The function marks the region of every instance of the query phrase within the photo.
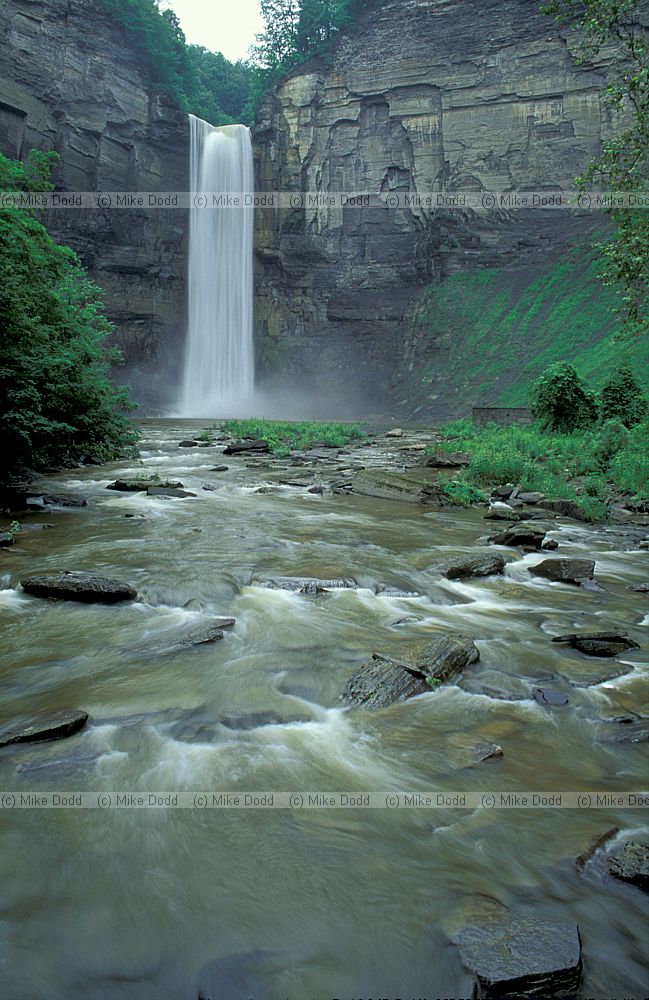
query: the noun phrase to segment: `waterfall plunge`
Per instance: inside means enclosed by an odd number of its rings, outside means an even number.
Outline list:
[[[242,416],[252,400],[254,381],[254,357],[252,323],[253,299],[253,226],[254,208],[250,206],[208,208],[195,205],[192,197],[189,234],[188,329],[184,375],[180,409],[182,415],[207,417]],[[245,194],[254,191],[252,152],[249,129],[241,125],[214,127],[190,114],[190,180],[192,195],[204,191],[211,202],[212,192]]]

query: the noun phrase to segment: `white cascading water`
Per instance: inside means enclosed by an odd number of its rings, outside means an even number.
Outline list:
[[[180,410],[182,415],[198,417],[244,416],[252,398],[254,383],[253,312],[253,235],[254,207],[244,204],[234,207],[205,207],[195,203],[194,195],[204,192],[212,204],[212,193],[252,194],[254,182],[250,129],[241,125],[215,127],[190,114],[190,179],[192,198],[189,235],[188,332]]]

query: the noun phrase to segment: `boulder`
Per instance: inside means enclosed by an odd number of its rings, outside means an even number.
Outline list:
[[[553,637],[552,642],[567,643],[572,647],[589,656],[604,657],[613,657],[627,650],[640,648],[638,643],[627,637],[625,633],[601,631],[603,632],[588,632],[564,635]]]
[[[0,747],[18,743],[50,740],[63,738],[71,735],[83,728],[89,718],[88,713],[77,709],[59,709],[39,712],[32,715],[21,717],[0,725]]]
[[[553,551],[558,549],[559,545],[558,541],[555,539],[545,539],[542,544],[541,547],[542,550],[551,550]]]
[[[0,532],[0,547],[8,547],[14,544],[14,536],[13,532]]]
[[[229,470],[229,467],[226,465],[216,465],[208,470],[208,471],[213,472],[218,472],[220,473],[225,472]]]
[[[400,438],[404,436],[404,431],[400,428],[394,428],[386,433],[385,437],[392,438]]]
[[[187,439],[179,442],[178,447],[181,448],[194,448],[199,447],[199,443],[197,440],[193,440]]]
[[[176,498],[187,498],[191,497],[195,498],[197,494],[178,488],[169,488],[158,486],[150,486],[147,489],[147,496],[156,496]]]
[[[380,469],[366,469],[357,473],[352,480],[352,489],[354,493],[381,499],[394,500],[418,504],[429,504],[442,507],[448,507],[451,502],[441,487],[436,483],[421,479],[414,475],[395,473]]]
[[[536,688],[533,692],[534,699],[541,704],[556,707],[563,706],[569,703],[569,698],[563,692],[547,689]]]
[[[234,618],[226,617],[222,617],[213,620],[207,624],[199,631],[192,634],[185,640],[186,644],[193,646],[198,645],[211,644],[224,638],[224,630],[231,628],[235,625],[236,621]]]
[[[110,604],[133,600],[137,597],[137,591],[128,584],[104,577],[94,576],[79,572],[65,572],[61,574],[32,576],[21,581],[21,585],[25,592],[38,597],[61,599],[89,603],[101,603]]]
[[[469,555],[456,558],[446,563],[441,569],[442,575],[448,579],[457,579],[471,577],[481,577],[502,573],[505,565],[505,560],[503,556],[497,553],[485,553],[483,554]]]
[[[498,486],[492,491],[492,495],[502,500],[506,500],[514,495],[518,496],[518,492],[513,484],[506,484]]]
[[[543,505],[544,509],[554,512],[562,516],[581,521],[587,521],[588,518],[579,506],[574,500],[564,499],[551,500],[543,499]]]
[[[330,590],[351,589],[356,589],[358,585],[355,580],[348,578],[322,579],[322,580],[304,577],[288,577],[279,576],[268,578],[260,581],[259,585],[269,589],[287,590],[305,594],[324,593]]]
[[[438,637],[419,651],[415,658],[415,662],[409,663],[374,653],[371,660],[360,667],[349,680],[341,696],[343,700],[358,706],[378,708],[402,701],[430,690],[449,680],[465,667],[479,659],[479,651],[471,639],[460,635],[446,634]]]
[[[424,466],[431,468],[461,468],[470,465],[470,456],[466,453],[460,452],[446,453],[439,451],[431,455],[426,456],[423,461]]]
[[[528,492],[518,492],[517,498],[524,503],[534,505],[544,500],[545,496],[543,493],[535,491],[530,491]]]
[[[29,495],[26,502],[28,508],[31,507],[38,509],[48,506],[77,508],[89,506],[87,499],[80,497],[65,495]]]
[[[231,443],[224,449],[223,454],[232,455],[249,452],[267,453],[270,450],[268,441],[264,440],[243,440]]]
[[[454,939],[465,967],[476,976],[477,997],[489,999],[526,996],[552,997],[573,992],[579,988],[581,977],[581,944],[577,925],[570,923],[556,923],[520,915],[491,921],[481,926],[466,926]]]
[[[475,763],[481,763],[487,760],[504,757],[504,752],[501,745],[490,743],[479,743],[472,748]]]
[[[511,505],[501,502],[492,503],[484,517],[489,520],[501,520],[516,521],[520,520],[520,515],[515,511]]]
[[[607,859],[607,865],[609,873],[616,878],[634,885],[646,891],[649,890],[649,844],[640,842],[627,842],[620,851]]]
[[[592,560],[573,558],[556,558],[544,560],[536,565],[529,568],[531,574],[545,578],[552,581],[572,583],[577,584],[584,580],[589,580],[593,578],[596,563]]]
[[[539,550],[543,543],[546,533],[545,529],[521,522],[521,523],[514,525],[497,534],[490,537],[489,541],[493,544],[523,548],[531,550]]]
[[[213,482],[207,482],[202,485],[202,490],[206,491],[211,492],[218,490],[218,487]]]
[[[649,582],[647,583],[642,583],[631,586],[627,588],[631,591],[641,593],[649,593]]]
[[[106,487],[106,489],[123,492],[135,492],[139,491],[144,492],[148,491],[152,486],[168,489],[183,489],[183,483],[178,481],[156,481],[150,479],[129,479],[117,480]]]

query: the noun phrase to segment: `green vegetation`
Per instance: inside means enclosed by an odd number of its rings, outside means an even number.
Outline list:
[[[341,33],[362,14],[380,6],[379,0],[259,0],[265,23],[265,30],[258,38],[254,53],[257,70],[254,86],[255,104],[284,76],[312,58],[317,57],[328,60]]]
[[[412,405],[430,405],[441,394],[446,405],[465,412],[467,406],[479,404],[522,406],[527,404],[528,385],[555,361],[569,361],[581,377],[592,383],[600,383],[622,363],[635,370],[645,390],[649,385],[649,336],[620,342],[615,314],[616,297],[612,289],[602,286],[596,254],[588,245],[573,248],[556,262],[541,267],[499,268],[456,274],[430,285],[422,296],[410,331],[413,345],[398,376],[397,388]]]
[[[602,152],[576,182],[584,189],[596,182],[615,192],[649,192],[649,28],[646,17],[647,0],[549,0],[542,9],[563,22],[576,23],[581,39],[581,59],[587,63],[607,45],[614,44],[616,52],[612,66],[613,76],[605,91],[606,102],[613,111],[625,115],[621,119],[622,129],[604,144]],[[649,213],[645,208],[615,208],[611,214],[618,227],[612,238],[598,247],[603,263],[602,274],[605,284],[615,290],[625,335],[631,338],[649,334]]]
[[[486,494],[465,480],[452,479],[444,481],[441,485],[445,493],[454,504],[460,506],[470,506],[475,503],[482,503],[487,502],[488,498]]]
[[[469,418],[445,425],[442,429],[446,439],[440,449],[451,452],[461,448],[471,455],[470,465],[455,480],[454,489],[513,483],[528,491],[540,491],[550,499],[575,499],[588,520],[600,520],[607,516],[606,498],[616,490],[642,500],[649,500],[649,421],[638,424],[629,431],[620,424],[610,421],[595,429],[565,434],[544,431],[537,425],[526,427],[498,427],[492,424],[484,428],[474,428]]]
[[[289,455],[291,451],[320,445],[327,447],[341,447],[351,441],[364,438],[367,432],[360,425],[337,423],[299,422],[295,423],[257,419],[248,420],[231,420],[226,422],[223,428],[225,432],[241,439],[247,438],[267,441],[271,452],[281,456]]]
[[[601,391],[601,410],[602,420],[619,420],[626,427],[631,427],[640,422],[647,416],[648,408],[647,400],[643,397],[641,387],[630,369],[626,366],[621,366],[612,372]]]
[[[176,15],[170,9],[159,11],[159,0],[99,0],[103,7],[124,30],[128,40],[141,58],[143,70],[151,81],[160,87],[181,110],[192,113],[214,125],[252,122],[251,92],[252,68],[243,62],[231,63],[220,53],[210,51],[201,46],[188,46]]]
[[[106,349],[105,339],[112,329],[103,312],[100,290],[89,281],[76,255],[69,248],[56,244],[42,224],[28,211],[6,206],[0,212],[0,418],[3,428],[3,457],[0,480],[6,482],[25,469],[78,462],[86,454],[97,460],[110,460],[135,444],[136,436],[125,414],[131,409],[125,389],[115,388],[109,380],[109,368],[119,355]],[[0,156],[0,190],[50,190],[48,177],[57,154],[32,153],[26,166]]]
[[[569,433],[579,428],[591,426],[597,418],[598,408],[594,394],[579,377],[573,366],[565,362],[557,362],[552,365],[532,384],[530,392],[530,401],[532,413],[538,418],[543,429]]]

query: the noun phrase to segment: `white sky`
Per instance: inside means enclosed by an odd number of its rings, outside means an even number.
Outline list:
[[[249,46],[254,42],[256,33],[261,32],[263,25],[258,0],[164,0],[162,7],[171,8],[178,16],[183,30],[189,43],[198,44],[215,51],[220,51],[231,61],[246,58]]]

